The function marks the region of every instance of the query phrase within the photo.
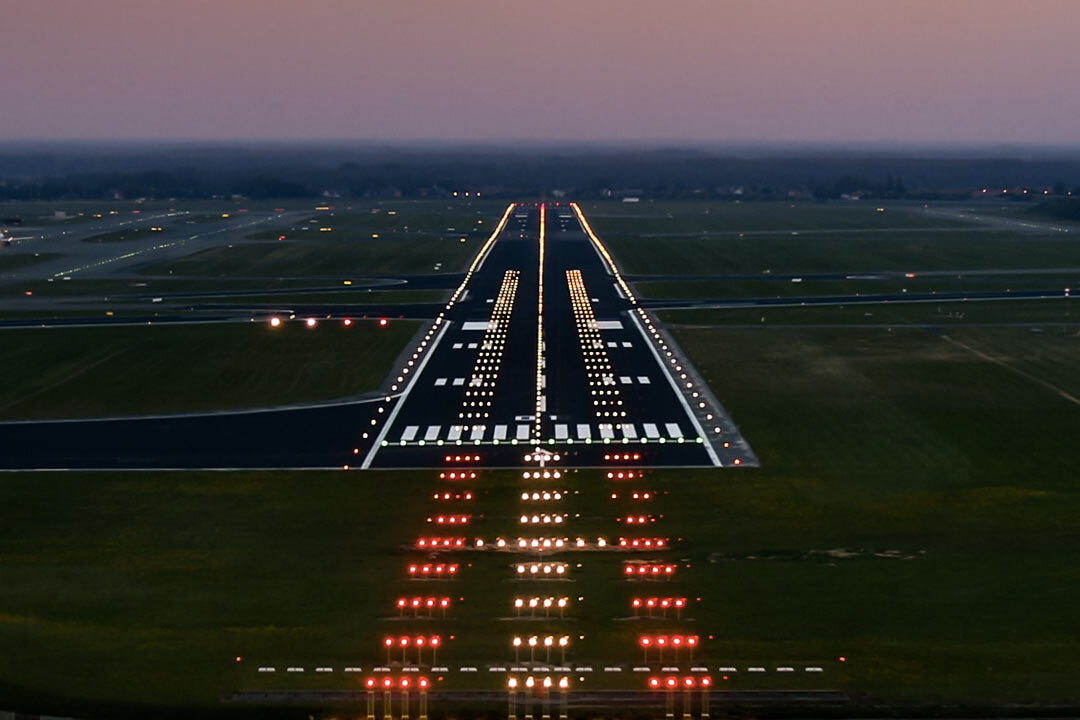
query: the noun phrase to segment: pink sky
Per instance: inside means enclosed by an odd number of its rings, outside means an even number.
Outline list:
[[[734,141],[1080,142],[1080,41],[1080,2],[1069,0],[448,0],[3,0],[0,16],[0,139],[56,138],[339,139],[496,139]]]

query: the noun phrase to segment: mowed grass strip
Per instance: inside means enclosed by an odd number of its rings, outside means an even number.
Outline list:
[[[138,240],[143,240],[157,235],[163,231],[159,226],[153,227],[137,227],[113,231],[92,235],[81,239],[82,242],[93,243],[111,243],[132,242]]]
[[[761,457],[763,468],[710,476],[696,471],[684,475],[697,502],[683,506],[706,563],[695,580],[711,591],[709,627],[726,639],[732,656],[746,659],[779,651],[808,658],[846,656],[844,689],[907,702],[1075,702],[1077,634],[1063,629],[1080,586],[1077,537],[1080,497],[1073,473],[1080,456],[1075,440],[1080,407],[1052,390],[924,330],[793,330],[678,330],[675,334]],[[964,329],[963,342],[1000,356],[1020,370],[1061,385],[1080,375],[1074,332],[1034,335],[1026,329]]]
[[[877,205],[789,202],[706,202],[663,201],[643,203],[585,203],[582,208],[599,234],[666,234],[670,233],[815,231],[830,230],[964,227],[965,222],[920,214],[916,208],[904,206],[887,206],[879,211]]]
[[[134,276],[130,279],[82,279],[75,276],[72,280],[64,281],[59,280],[51,281],[32,280],[24,283],[0,286],[0,298],[7,296],[22,296],[28,290],[38,297],[67,297],[81,295],[96,298],[125,299],[131,295],[143,298],[173,294],[218,293],[225,295],[239,291],[266,291],[295,288],[297,292],[346,290],[366,285],[364,280],[350,280],[350,286],[344,286],[342,281],[319,282],[306,279],[284,279],[278,278],[240,279],[159,278]]]
[[[603,234],[597,232],[618,259],[626,274],[673,275],[729,274],[736,275],[835,273],[859,274],[884,271],[915,272],[938,270],[962,271],[1025,268],[1072,268],[1077,266],[1078,244],[1067,236],[1045,236],[997,231],[947,232],[926,231],[884,234],[864,233],[805,236],[718,237],[678,238],[646,238]]]
[[[969,275],[925,276],[898,279],[893,277],[877,279],[857,278],[838,280],[821,280],[810,278],[796,278],[796,282],[789,278],[775,279],[765,276],[760,279],[650,281],[634,283],[638,298],[663,299],[685,299],[754,298],[834,296],[880,294],[923,294],[951,292],[1000,292],[1053,289],[1061,293],[1066,288],[1080,287],[1080,272],[1070,275],[1044,275],[1040,274],[997,276]]]
[[[882,324],[909,325],[937,325],[944,326],[976,323],[1007,325],[1011,323],[1031,325],[1040,333],[1039,325],[1058,323],[1071,324],[1080,322],[1080,306],[1073,297],[1051,297],[1043,299],[1014,300],[1010,299],[856,303],[776,307],[751,307],[663,310],[657,314],[666,323],[696,325],[755,325],[766,328],[772,325],[878,325]]]
[[[437,303],[443,300],[449,291],[436,289],[404,290],[357,290],[332,292],[284,293],[261,295],[249,295],[209,298],[185,298],[183,303],[204,303],[217,304],[221,303],[243,305],[247,304],[270,305],[310,305],[331,303],[336,304],[394,304]]]
[[[85,417],[232,409],[331,399],[369,391],[379,386],[392,362],[418,329],[417,322],[397,321],[382,329],[373,321],[356,321],[350,328],[331,321],[309,330],[297,321],[273,330],[264,323],[249,323],[5,330],[0,335],[0,364],[6,369],[0,378],[0,418],[12,420]]]
[[[402,273],[431,273],[439,263],[439,272],[458,272],[479,249],[478,242],[460,242],[455,238],[423,236],[403,238],[369,238],[337,241],[317,240],[306,241],[258,242],[210,248],[179,259],[151,265],[141,270],[148,274],[215,277],[266,275],[292,277],[304,275],[346,277],[363,274]]]
[[[0,249],[0,271],[9,271],[19,269],[55,259],[61,257],[61,254],[55,253],[21,253],[5,252]]]

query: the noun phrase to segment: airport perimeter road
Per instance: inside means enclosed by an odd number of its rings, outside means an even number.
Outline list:
[[[757,461],[731,421],[676,348],[638,305],[609,254],[576,204],[515,205],[502,231],[478,258],[479,262],[459,290],[460,296],[441,315],[410,376],[399,375],[402,392],[365,453],[362,467],[505,467],[647,465],[692,466],[754,465]]]

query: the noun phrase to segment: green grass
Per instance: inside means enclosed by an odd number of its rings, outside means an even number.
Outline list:
[[[0,248],[0,272],[5,272],[19,269],[55,259],[61,257],[61,254],[55,253],[13,253],[4,251]]]
[[[1071,237],[1062,235],[1046,236],[995,231],[949,232],[926,231],[883,234],[867,233],[804,236],[778,235],[719,238],[647,238],[607,235],[598,230],[626,273],[658,275],[743,274],[861,273],[884,271],[908,272],[938,270],[966,271],[983,269],[1070,268],[1077,266],[1077,244]]]
[[[1076,635],[1059,633],[1055,620],[1069,615],[1068,600],[1080,590],[1075,543],[1080,496],[1071,473],[1080,454],[1071,438],[1080,408],[1041,386],[923,330],[792,330],[788,331],[724,330],[677,331],[676,335],[757,450],[765,467],[733,476],[713,502],[693,503],[698,526],[711,528],[706,545],[722,553],[716,572],[726,590],[725,625],[737,647],[785,643],[852,656],[848,687],[894,698],[980,701],[1076,700],[1069,676],[1075,669]],[[1021,370],[1075,390],[1080,342],[1074,330],[1033,334],[1023,329],[962,329],[948,334],[975,348],[989,351]],[[832,562],[806,552],[831,548],[901,551],[910,561],[861,556]]]
[[[289,240],[304,239],[321,232],[320,228],[330,228],[329,232],[336,237],[344,235],[351,240],[376,234],[403,237],[428,234],[474,237],[480,236],[487,238],[506,205],[485,204],[482,210],[456,207],[438,209],[433,207],[362,213],[354,212],[322,212],[289,226],[252,233],[246,237],[256,240],[278,240],[282,234]]]
[[[112,243],[131,242],[139,240],[143,240],[158,235],[161,231],[153,229],[149,227],[138,227],[128,229],[113,231],[92,235],[81,239],[82,242],[95,243]]]
[[[235,291],[290,289],[305,290],[312,289],[325,290],[333,288],[349,289],[340,282],[316,282],[306,279],[268,278],[256,279],[212,278],[208,279],[134,276],[129,279],[103,279],[74,277],[66,281],[59,280],[49,281],[33,280],[22,283],[0,286],[0,296],[22,296],[28,290],[38,297],[58,297],[85,296],[119,298],[130,296],[153,296],[159,294],[220,292],[225,294]],[[358,287],[366,285],[364,281],[354,279],[349,287]]]
[[[947,325],[976,323],[1003,324],[1080,323],[1080,308],[1073,299],[1052,298],[1043,300],[1008,300],[857,304],[817,306],[764,307],[746,308],[667,310],[657,313],[666,322],[680,324],[721,325],[809,325],[890,324],[898,326],[909,325]]]
[[[667,234],[690,234],[706,232],[720,232],[736,234],[741,232],[823,231],[830,230],[963,227],[966,223],[919,214],[916,208],[908,206],[889,206],[880,212],[874,204],[758,202],[749,203],[716,202],[660,202],[636,204],[608,203],[583,204],[582,208],[597,233],[603,238],[614,235]]]
[[[1080,496],[1071,470],[1080,459],[1074,437],[1080,406],[929,331],[853,330],[680,330],[677,335],[761,455],[761,470],[651,470],[638,486],[661,493],[647,511],[664,516],[656,532],[676,533],[677,583],[641,586],[616,582],[622,555],[598,553],[570,555],[572,582],[545,586],[504,579],[514,556],[497,553],[461,554],[462,578],[450,584],[404,582],[403,565],[420,556],[404,546],[430,528],[422,519],[438,507],[428,495],[441,484],[423,472],[64,475],[6,475],[0,484],[1,568],[8,581],[0,589],[0,643],[17,651],[0,658],[0,677],[24,688],[84,699],[214,706],[219,696],[234,689],[349,689],[359,679],[310,673],[312,666],[372,665],[386,660],[378,644],[385,634],[441,632],[448,641],[439,658],[452,666],[513,660],[508,640],[513,633],[571,633],[573,663],[637,662],[636,633],[675,628],[671,622],[626,620],[631,595],[679,594],[693,600],[682,630],[702,634],[701,662],[716,665],[822,665],[822,676],[738,673],[723,684],[728,689],[837,688],[898,703],[1075,702],[1076,636],[1066,628],[1079,587],[1077,538]],[[1080,339],[1065,333],[966,329],[949,335],[1035,375],[1076,388]],[[595,472],[572,472],[556,485],[574,492],[566,534],[618,536],[613,515],[642,507],[607,499],[612,487]],[[466,535],[517,535],[522,481],[512,472],[486,472],[472,511],[479,519]],[[511,599],[537,590],[577,598],[567,621],[512,622]],[[448,594],[459,599],[446,621],[398,621],[391,601],[404,594]],[[446,689],[498,686],[500,676],[451,674]],[[591,676],[578,687],[636,687],[640,676]],[[253,669],[261,665],[309,667],[304,677],[259,676]]]
[[[900,278],[827,280],[803,279],[799,282],[793,282],[789,279],[771,279],[768,275],[758,279],[708,280],[692,281],[651,281],[634,283],[637,297],[661,299],[799,297],[910,293],[974,292],[1064,288],[1080,287],[1080,273],[1070,275],[941,275]]]
[[[359,290],[343,292],[298,293],[262,295],[252,295],[211,298],[192,298],[184,302],[246,305],[251,304],[260,305],[289,304],[302,305],[325,304],[438,303],[446,297],[447,290],[373,290],[369,291]]]
[[[386,662],[379,643],[386,634],[442,633],[441,662],[482,666],[477,676],[448,672],[440,689],[499,688],[504,677],[485,671],[487,663],[511,664],[513,633],[570,633],[573,664],[637,663],[637,633],[677,629],[703,636],[699,662],[741,667],[720,689],[840,689],[867,699],[863,708],[880,714],[884,704],[970,704],[1001,715],[1030,711],[998,703],[1077,703],[1075,598],[1080,595],[1080,493],[1075,478],[1080,408],[1061,393],[1080,397],[1080,339],[1075,328],[949,327],[941,334],[903,324],[957,322],[1073,322],[1071,304],[1055,300],[663,313],[673,321],[751,322],[768,312],[767,328],[675,329],[674,333],[759,454],[763,468],[732,470],[648,470],[641,482],[612,485],[597,471],[572,471],[547,487],[569,490],[567,536],[620,535],[614,516],[636,510],[662,515],[654,533],[673,537],[674,550],[656,555],[683,564],[673,584],[635,585],[618,581],[622,556],[615,553],[570,553],[571,582],[546,585],[508,580],[513,554],[461,553],[462,577],[453,583],[409,583],[402,568],[420,555],[408,547],[419,534],[436,534],[424,519],[442,509],[430,493],[451,487],[429,472],[1,474],[0,492],[0,675],[11,707],[72,713],[109,703],[148,703],[128,713],[145,717],[168,705],[200,714],[220,708],[220,696],[237,689],[358,689],[361,677],[341,674],[341,667]],[[0,345],[9,391],[23,392],[39,375],[83,367],[111,348],[124,349],[111,373],[76,384],[94,406],[117,393],[115,382],[157,388],[156,357],[182,368],[207,353],[212,371],[194,379],[193,397],[243,391],[264,396],[269,377],[245,380],[214,360],[259,351],[274,374],[323,388],[329,374],[307,367],[313,355],[357,368],[371,338],[354,348],[338,330],[326,344],[324,329],[272,335],[264,326],[232,325],[219,338],[145,344],[101,334],[90,352],[75,336],[36,345],[33,356],[18,356],[19,342]],[[482,472],[468,537],[518,536],[519,491],[534,487],[512,472]],[[511,598],[530,594],[567,595],[575,601],[566,621],[514,622]],[[685,623],[628,619],[630,596],[671,594],[692,599]],[[456,598],[447,620],[398,620],[392,602],[401,595],[444,595]],[[641,675],[596,673],[575,688],[642,687]],[[757,665],[823,666],[822,675],[744,672]],[[777,324],[887,322],[894,328],[771,328]],[[660,493],[648,507],[609,497],[632,487]],[[279,672],[290,664],[309,668],[303,676]],[[825,263],[826,256],[810,252],[794,259]],[[254,672],[260,664],[279,668],[273,677]],[[329,676],[310,672],[318,664],[336,668]],[[1019,259],[1028,246],[1015,244],[1007,252]]]
[[[393,202],[368,208],[331,206],[332,210],[315,212],[312,216],[288,225],[256,232],[246,237],[257,240],[278,240],[283,234],[287,240],[311,239],[322,234],[319,228],[329,228],[328,237],[351,239],[370,238],[372,234],[398,238],[429,235],[486,238],[494,227],[506,207],[506,203],[497,201],[478,201],[466,203],[430,201]]]
[[[264,323],[8,330],[0,332],[0,365],[6,369],[0,379],[0,417],[7,419],[32,419],[194,411],[251,407],[327,399],[365,392],[376,388],[419,324],[401,320],[384,329],[360,320],[349,328],[328,322],[311,331],[294,322],[272,331]],[[347,374],[338,369],[349,366]]]
[[[207,249],[177,260],[153,264],[142,271],[148,274],[170,274],[186,276],[213,276],[220,277],[261,275],[290,276],[312,275],[345,277],[362,274],[405,273],[435,273],[435,265],[441,262],[440,273],[461,271],[478,249],[479,241],[460,243],[457,238],[423,237],[338,240],[287,241],[270,243],[253,243]]]

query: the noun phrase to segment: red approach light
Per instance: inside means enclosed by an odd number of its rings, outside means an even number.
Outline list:
[[[668,689],[673,689],[678,686],[678,677],[670,676],[665,679],[665,684]]]
[[[703,676],[699,678],[700,687],[706,688],[712,686],[712,680],[710,676]]]
[[[688,689],[695,687],[695,678],[691,676],[686,676],[683,679],[684,688],[685,687]]]
[[[382,327],[386,327],[389,323],[388,319],[384,318],[380,318],[378,322],[379,326]]]
[[[403,690],[407,690],[410,687],[411,683],[410,679],[407,677],[402,677],[399,682],[400,686]]]
[[[383,679],[383,686],[384,688],[389,690],[393,685],[393,680],[388,677]]]
[[[420,677],[417,682],[418,687],[423,690],[427,689],[430,683],[426,677]]]
[[[376,687],[376,682],[374,678],[369,677],[365,681],[365,685],[370,691]]]
[[[647,682],[649,689],[658,689],[661,685],[661,680],[657,677],[650,677]]]

